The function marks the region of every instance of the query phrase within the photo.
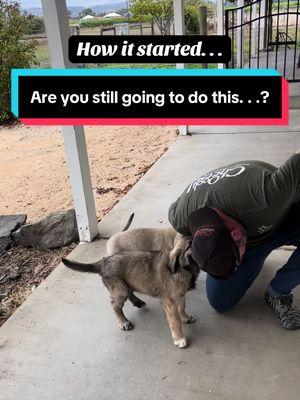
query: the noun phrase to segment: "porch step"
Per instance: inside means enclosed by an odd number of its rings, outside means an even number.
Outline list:
[[[290,94],[289,93],[290,99],[290,109],[300,109],[300,82],[290,82],[289,86]]]
[[[227,133],[231,134],[248,133],[254,134],[269,133],[281,133],[300,132],[300,106],[297,110],[294,106],[289,108],[294,108],[290,110],[289,117],[289,126],[283,126],[280,125],[276,126],[273,125],[269,126],[189,126],[189,133],[194,134],[223,134]],[[293,102],[297,103],[298,100],[298,107],[299,105],[299,94],[293,96]]]

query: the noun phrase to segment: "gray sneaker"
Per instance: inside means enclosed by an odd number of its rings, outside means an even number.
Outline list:
[[[291,330],[300,329],[300,311],[296,307],[292,305],[293,301],[293,296],[292,294],[277,296],[273,296],[266,292],[265,295],[265,299],[267,303],[272,309],[275,315],[279,320],[281,325],[284,329]]]

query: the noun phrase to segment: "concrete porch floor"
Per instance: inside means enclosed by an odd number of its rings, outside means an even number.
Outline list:
[[[187,308],[197,319],[195,324],[183,326],[190,345],[183,351],[173,346],[163,312],[157,300],[146,298],[148,306],[146,310],[139,310],[127,304],[124,312],[136,327],[132,332],[123,332],[118,329],[110,307],[108,294],[97,276],[73,272],[60,265],[0,329],[0,354],[1,400],[114,400],[122,398],[127,400],[241,400],[299,399],[300,332],[287,332],[280,328],[264,302],[263,291],[269,279],[291,253],[286,250],[278,250],[271,255],[259,277],[240,304],[227,314],[219,315],[209,305],[205,296],[204,273],[200,277],[197,289],[188,295]],[[162,227],[167,225],[167,208],[190,181],[212,168],[243,159],[260,159],[279,165],[300,147],[300,129],[273,133],[257,131],[254,126],[249,133],[237,134],[220,133],[220,128],[211,127],[209,134],[181,137],[132,189],[124,199],[104,218],[99,227],[101,234],[106,237],[120,230],[131,212],[136,212],[132,227]],[[92,262],[105,254],[105,240],[98,240],[92,243],[79,245],[72,254],[73,259]],[[296,289],[296,304],[300,305],[300,290]]]

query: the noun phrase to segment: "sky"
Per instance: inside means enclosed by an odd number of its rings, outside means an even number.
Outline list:
[[[99,5],[106,4],[111,3],[109,4],[118,3],[122,1],[123,0],[67,0],[67,6],[81,6],[86,7],[94,5]],[[21,2],[21,7],[24,8],[41,7],[41,1],[39,0],[19,0],[20,4]]]

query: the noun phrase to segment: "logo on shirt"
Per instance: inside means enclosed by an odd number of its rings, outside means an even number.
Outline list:
[[[258,232],[262,234],[267,232],[271,230],[273,227],[273,225],[270,225],[268,226],[263,225],[258,228]]]
[[[194,191],[200,186],[204,184],[214,185],[215,184],[221,179],[228,178],[232,178],[240,175],[246,170],[246,166],[250,165],[248,164],[238,164],[233,166],[210,172],[209,173],[205,175],[200,177],[195,181],[188,187],[187,192],[188,193],[192,190]]]

